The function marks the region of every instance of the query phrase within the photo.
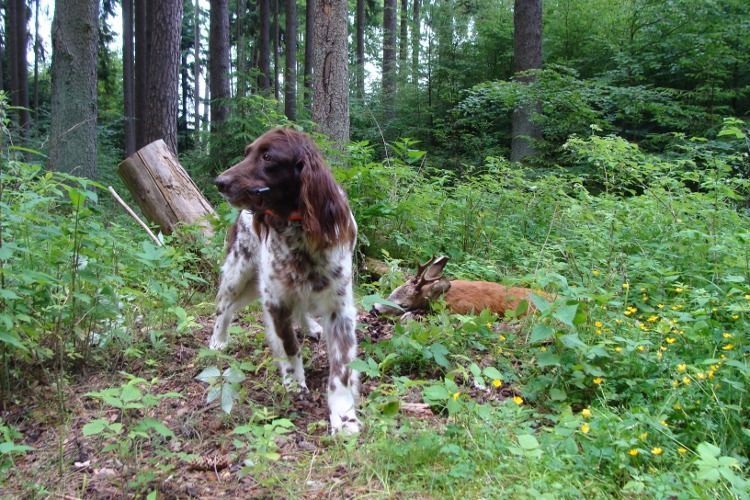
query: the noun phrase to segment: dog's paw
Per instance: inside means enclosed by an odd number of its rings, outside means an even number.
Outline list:
[[[331,414],[330,418],[331,422],[331,435],[350,435],[357,434],[360,432],[362,424],[356,417],[352,411],[350,416],[349,414],[339,415]]]
[[[213,350],[224,350],[228,344],[228,339],[223,339],[218,337],[212,336],[209,342],[209,348]]]

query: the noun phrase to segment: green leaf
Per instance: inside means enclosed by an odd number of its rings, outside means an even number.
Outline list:
[[[567,395],[565,391],[557,388],[552,388],[550,391],[550,398],[554,401],[564,401],[567,399]]]
[[[215,366],[211,366],[206,368],[199,374],[194,378],[206,383],[211,384],[215,383],[218,378],[221,374],[219,368]]]
[[[221,394],[221,385],[215,385],[210,388],[207,394],[206,402],[210,404],[211,403],[215,401]]]
[[[502,375],[499,370],[491,366],[489,366],[484,368],[483,372],[486,377],[492,380],[501,380],[503,379]]]
[[[14,453],[21,453],[33,450],[33,448],[29,446],[25,445],[21,445],[11,442],[2,442],[0,445],[0,455]]]
[[[122,387],[122,391],[120,396],[122,401],[126,403],[136,401],[140,401],[143,397],[142,393],[136,386],[129,384]]]
[[[553,314],[553,317],[570,327],[574,327],[574,321],[578,307],[578,304],[571,305],[567,305],[559,307]]]
[[[175,436],[173,432],[161,421],[156,419],[150,418],[143,418],[138,424],[135,428],[135,430],[140,431],[144,431],[152,430],[161,436],[167,438],[174,438]]]
[[[715,458],[720,456],[721,452],[720,448],[712,444],[705,442],[701,442],[696,448],[697,454],[702,458]]]
[[[28,349],[22,342],[18,337],[8,332],[0,331],[0,342],[6,343],[23,351],[28,352]]]
[[[240,383],[246,379],[245,375],[242,371],[238,369],[233,367],[229,367],[224,371],[223,376],[225,380],[230,383],[235,384]]]
[[[395,400],[384,403],[380,406],[380,410],[383,415],[389,417],[396,415],[400,409],[400,401]]]
[[[537,439],[532,435],[528,434],[525,434],[517,436],[518,443],[521,448],[527,451],[533,450],[539,448],[539,443]]]
[[[560,360],[559,356],[554,353],[549,351],[546,351],[539,354],[536,359],[539,367],[542,368],[550,366],[560,366]]]
[[[237,396],[237,392],[232,385],[228,383],[223,383],[221,391],[221,408],[226,414],[230,414]]]
[[[581,341],[577,333],[570,334],[564,335],[560,337],[561,342],[567,347],[571,349],[579,349],[586,348],[588,345]]]
[[[441,366],[445,368],[450,368],[450,363],[447,358],[446,355],[450,354],[450,352],[443,344],[437,343],[429,347],[430,352],[431,352],[436,363]]]
[[[555,331],[554,329],[547,325],[541,324],[536,324],[533,329],[530,337],[529,342],[534,343],[540,342],[546,340],[554,335]]]
[[[423,396],[425,400],[432,401],[444,401],[451,397],[444,385],[433,385],[433,386],[429,386],[423,389]]]
[[[545,314],[550,310],[551,304],[544,298],[534,293],[531,293],[530,296],[531,301],[540,313]]]
[[[105,430],[109,426],[107,421],[103,419],[96,419],[84,425],[82,431],[84,436],[90,436],[99,434]]]

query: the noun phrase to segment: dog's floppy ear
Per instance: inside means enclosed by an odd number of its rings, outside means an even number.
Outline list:
[[[341,242],[351,242],[355,236],[355,232],[351,219],[349,207],[343,191],[336,183],[329,169],[325,164],[321,154],[318,149],[309,137],[305,137],[299,157],[301,189],[300,196],[300,207],[303,217],[303,226],[307,234],[318,248],[328,247]]]

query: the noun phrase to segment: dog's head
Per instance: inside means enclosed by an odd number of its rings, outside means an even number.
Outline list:
[[[325,247],[344,241],[353,241],[356,230],[352,221],[348,204],[341,188],[336,184],[317,147],[308,135],[288,128],[275,128],[263,134],[245,148],[245,158],[218,176],[214,181],[218,189],[228,202],[236,207],[253,211],[262,225],[266,216],[287,218],[297,213],[308,236],[316,246]]]

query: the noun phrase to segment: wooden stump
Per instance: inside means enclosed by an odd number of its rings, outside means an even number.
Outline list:
[[[144,215],[152,222],[157,224],[165,234],[170,234],[179,223],[197,224],[201,226],[203,234],[209,237],[214,233],[209,219],[215,216],[215,212],[193,181],[169,149],[163,140],[158,140],[145,146],[119,164],[118,173],[139,205]]]

